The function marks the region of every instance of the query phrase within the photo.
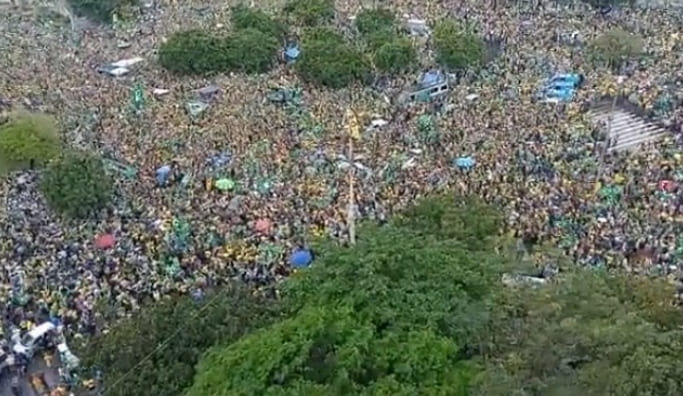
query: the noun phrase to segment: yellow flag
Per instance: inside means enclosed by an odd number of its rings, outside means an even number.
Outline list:
[[[347,121],[347,125],[350,137],[357,140],[360,139],[360,127],[359,122],[355,114],[351,109],[347,109],[346,115]]]

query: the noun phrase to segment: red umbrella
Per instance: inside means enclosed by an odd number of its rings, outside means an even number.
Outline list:
[[[99,248],[104,249],[112,248],[116,242],[115,237],[111,234],[103,234],[99,236],[98,236],[95,241],[95,246]]]
[[[261,219],[256,221],[254,227],[255,231],[261,233],[265,233],[263,234],[270,232],[271,226],[272,226],[271,222],[267,219]]]

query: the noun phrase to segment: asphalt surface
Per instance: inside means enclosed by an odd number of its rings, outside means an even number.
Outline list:
[[[57,360],[53,363],[53,367],[48,368],[41,356],[36,356],[27,369],[26,375],[21,379],[20,383],[22,391],[21,396],[43,396],[34,392],[34,391],[30,381],[31,374],[43,372],[45,380],[50,389],[54,389],[59,383],[59,376],[56,364],[57,364]],[[9,372],[5,371],[0,379],[0,396],[13,396],[11,389],[11,380],[12,376]]]

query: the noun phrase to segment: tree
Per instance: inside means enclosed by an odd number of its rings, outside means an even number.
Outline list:
[[[308,82],[334,88],[343,88],[355,82],[364,82],[368,80],[371,74],[370,64],[364,55],[352,45],[346,42],[342,36],[328,28],[313,28],[304,34],[302,42],[302,57],[296,64],[296,69],[302,79]]]
[[[233,29],[254,29],[272,37],[280,40],[286,33],[286,28],[281,22],[262,11],[253,9],[243,5],[239,5],[231,9],[231,21]]]
[[[448,68],[459,71],[479,67],[483,64],[486,46],[483,39],[474,33],[461,27],[456,21],[448,19],[436,25],[434,30],[433,41],[436,51],[437,61],[442,65]]]
[[[138,4],[138,0],[68,0],[69,4],[76,14],[76,15],[89,18],[96,21],[108,24],[112,22],[113,13],[123,6],[135,6]]]
[[[293,395],[350,395],[395,394],[400,395],[435,394],[465,395],[470,371],[468,366],[459,359],[457,346],[450,339],[438,336],[428,329],[379,333],[370,322],[358,320],[350,309],[307,308],[293,318],[286,320],[260,332],[248,336],[227,347],[218,347],[209,351],[198,366],[198,375],[187,395],[247,395],[270,394]]]
[[[205,32],[198,30],[189,30],[174,33],[166,42],[162,44],[159,50],[159,62],[162,67],[172,72],[180,74],[202,74],[223,72],[229,69],[230,65],[229,51],[227,47],[227,40],[215,37]]]
[[[41,189],[49,205],[56,211],[69,217],[87,217],[106,207],[112,201],[113,183],[106,173],[101,159],[89,154],[74,152],[68,152],[50,164],[42,176]]]
[[[306,26],[312,26],[321,25],[329,22],[334,19],[335,13],[334,0],[289,0],[285,5],[283,9],[284,12],[292,17],[298,24]]]
[[[644,44],[642,38],[619,28],[614,28],[602,34],[592,41],[590,45],[590,54],[596,63],[613,68],[619,68],[624,62],[637,56],[642,53]]]
[[[202,354],[211,346],[233,342],[244,334],[256,329],[278,317],[278,306],[275,302],[255,296],[247,289],[234,285],[229,285],[206,295],[202,301],[195,301],[189,296],[178,296],[146,306],[132,318],[124,321],[111,328],[107,334],[102,334],[91,339],[77,351],[82,358],[84,367],[101,369],[104,373],[106,394],[114,396],[119,395],[125,396],[143,393],[153,395],[179,395],[191,382],[195,372],[195,366]],[[164,348],[156,348],[163,344]]]
[[[412,68],[417,62],[417,53],[410,39],[404,38],[397,38],[382,45],[374,52],[374,64],[377,69],[386,73],[398,73],[406,71]]]
[[[374,9],[362,9],[356,16],[355,22],[357,29],[362,35],[366,36],[374,34],[378,32],[392,31],[396,30],[396,24],[394,12],[384,8],[378,8]]]
[[[236,31],[227,39],[226,48],[228,59],[229,69],[232,70],[247,73],[260,73],[268,71],[276,61],[276,52],[278,48],[278,42],[276,38],[270,35],[255,29],[249,28]]]
[[[477,379],[478,395],[525,395],[529,394],[562,395],[584,394],[593,395],[677,395],[683,393],[683,385],[680,381],[683,371],[678,361],[683,349],[683,319],[678,308],[672,305],[673,288],[663,281],[583,271],[578,271],[564,276],[559,283],[540,289],[512,289],[503,298],[506,313],[496,321],[499,327],[493,331],[495,350],[487,361],[486,369]]]
[[[450,198],[426,202],[385,226],[364,225],[360,228],[358,243],[352,248],[339,246],[331,241],[322,241],[315,249],[318,258],[312,268],[296,274],[284,284],[282,299],[287,319],[251,334],[228,346],[217,346],[207,353],[198,366],[198,373],[187,395],[280,394],[344,395],[349,394],[371,395],[388,394],[407,395],[426,394],[466,395],[469,380],[478,366],[468,358],[482,348],[480,332],[488,326],[490,316],[487,312],[497,290],[504,259],[490,253],[491,237],[496,232],[500,218],[490,219],[491,208],[473,202],[467,211]],[[482,244],[471,246],[453,237],[474,236],[482,232]],[[469,231],[454,230],[462,227],[473,229]]]
[[[43,114],[16,113],[10,116],[7,122],[0,126],[0,160],[10,169],[32,164],[43,166],[59,155],[61,148],[57,125],[53,117]]]

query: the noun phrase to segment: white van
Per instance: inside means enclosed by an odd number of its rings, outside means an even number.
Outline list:
[[[45,322],[35,327],[21,337],[20,342],[15,343],[12,348],[15,353],[24,355],[29,358],[33,356],[38,345],[47,336],[56,334],[58,329],[52,322]]]

